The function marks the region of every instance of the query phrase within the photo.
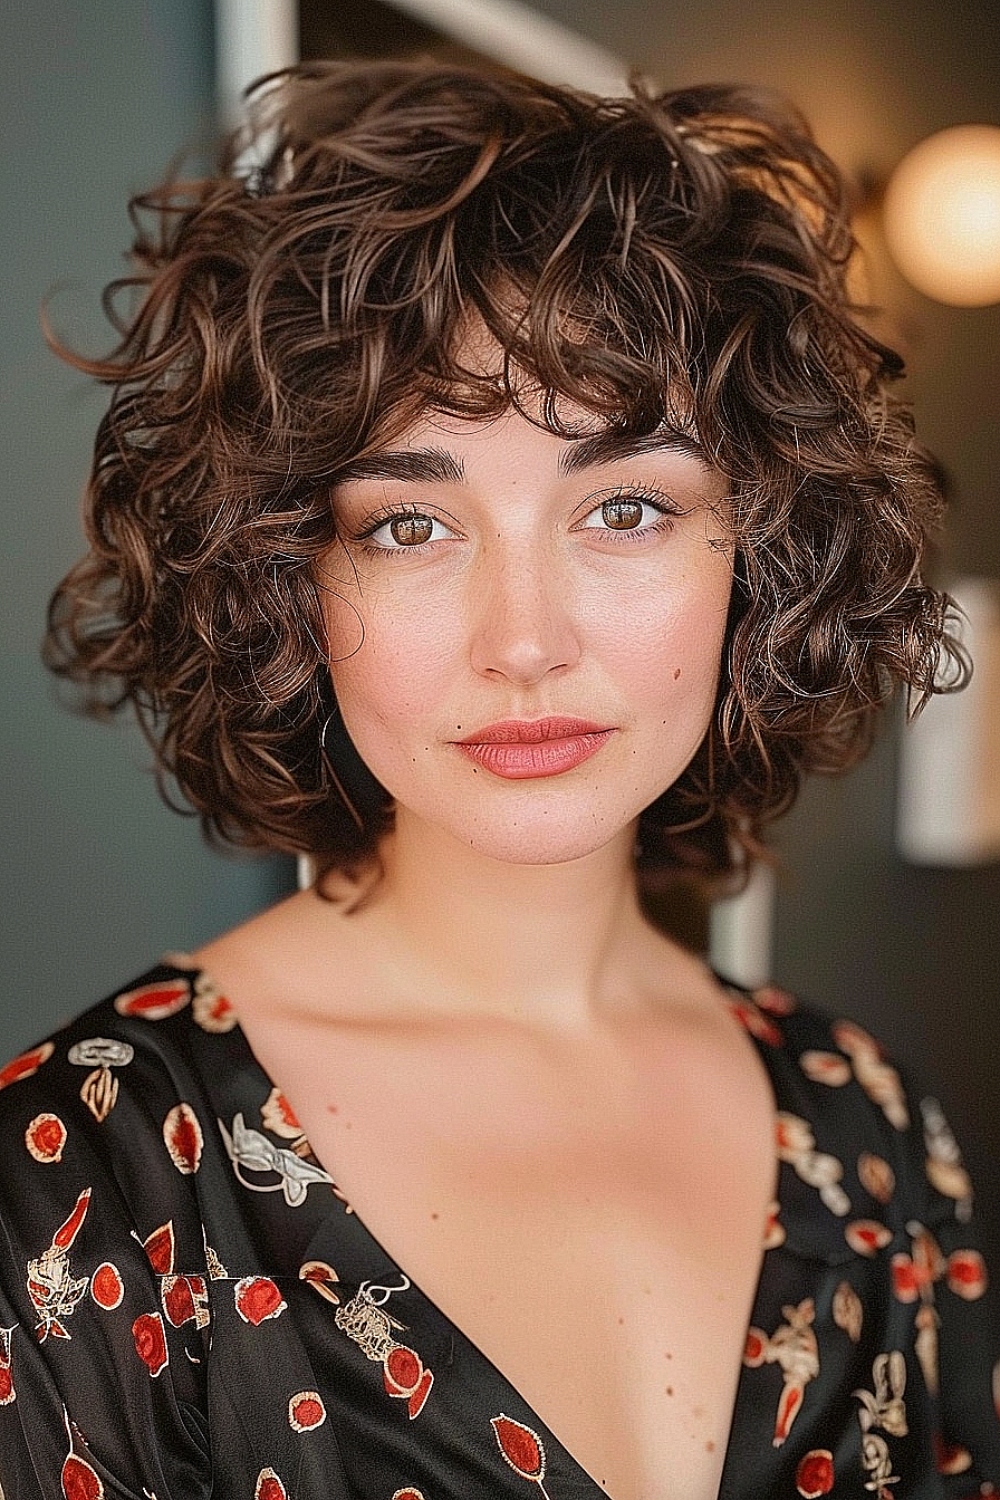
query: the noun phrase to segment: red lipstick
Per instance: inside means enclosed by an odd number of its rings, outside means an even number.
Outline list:
[[[598,751],[615,731],[576,717],[553,716],[535,721],[505,720],[484,726],[455,744],[462,752],[495,774],[508,779],[522,779],[560,774],[580,764]]]

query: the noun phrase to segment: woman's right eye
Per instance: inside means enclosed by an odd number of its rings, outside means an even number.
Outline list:
[[[444,524],[432,516],[414,511],[392,513],[375,521],[356,540],[373,552],[399,552],[416,550],[425,545],[444,538],[434,534],[434,528],[438,527],[448,535],[452,535]]]

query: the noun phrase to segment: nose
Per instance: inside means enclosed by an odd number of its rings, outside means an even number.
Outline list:
[[[552,555],[540,547],[504,547],[500,544],[483,558],[478,574],[473,580],[475,624],[471,646],[472,667],[478,674],[503,677],[522,686],[532,685],[551,671],[572,667],[581,657],[581,641],[573,614],[574,598],[570,583]]]

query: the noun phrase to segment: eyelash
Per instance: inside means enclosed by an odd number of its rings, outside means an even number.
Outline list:
[[[623,545],[635,545],[635,539],[663,533],[672,529],[674,518],[684,513],[663,492],[623,487],[601,497],[600,503],[585,514],[589,516],[605,504],[622,498],[646,504],[659,513],[662,519],[652,525],[633,528],[604,528],[604,535]],[[384,508],[373,515],[364,530],[351,536],[350,540],[366,553],[378,557],[421,554],[440,539],[404,546],[387,547],[368,540],[384,525],[396,519],[419,517],[434,521],[440,518],[415,505]],[[601,530],[598,526],[584,530]]]

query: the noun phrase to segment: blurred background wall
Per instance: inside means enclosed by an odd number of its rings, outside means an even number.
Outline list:
[[[289,862],[226,859],[202,848],[196,827],[159,806],[136,733],[81,723],[57,708],[36,656],[45,598],[79,548],[76,502],[103,397],[46,353],[38,329],[38,304],[56,284],[69,282],[52,305],[56,330],[89,348],[104,348],[96,292],[121,267],[127,193],[153,181],[173,151],[211,128],[212,10],[209,0],[51,0],[5,13],[3,54],[5,274],[2,405],[7,457],[2,514],[4,564],[5,910],[0,1052],[8,1052],[147,964],[164,948],[193,946],[291,886]],[[996,1263],[1000,1264],[1000,1115],[995,1102],[995,1060],[1000,1053],[997,935],[1000,930],[1000,865],[938,870],[909,865],[895,852],[894,815],[901,724],[893,718],[867,765],[843,779],[811,784],[774,839],[783,857],[776,916],[774,977],[829,1009],[870,1025],[917,1078],[931,1082],[950,1115],[975,1176]],[[882,180],[910,146],[935,130],[964,121],[1000,122],[1000,11],[992,1],[816,0],[807,8],[782,0],[537,0],[534,8],[634,63],[664,86],[731,79],[776,85],[803,107],[825,146],[858,183]],[[919,426],[950,474],[955,502],[939,570],[1000,577],[1000,308],[947,309],[911,291],[881,258],[876,236],[872,249],[874,291],[887,307],[888,331],[906,354]],[[301,0],[302,54],[466,51],[435,28],[373,0]]]
[[[108,727],[79,720],[60,708],[37,654],[49,592],[82,549],[78,502],[105,393],[47,352],[38,322],[44,297],[57,334],[88,352],[105,352],[111,343],[98,301],[104,282],[125,270],[123,252],[130,241],[126,197],[158,179],[174,152],[212,127],[212,0],[6,0],[0,18],[0,146],[3,295],[0,299],[0,413],[4,455],[0,494],[2,761],[0,1053],[4,1056],[151,964],[164,949],[193,946],[268,901],[288,871],[275,861],[233,861],[204,849],[195,821],[169,813],[156,796],[144,743],[130,724]]]

